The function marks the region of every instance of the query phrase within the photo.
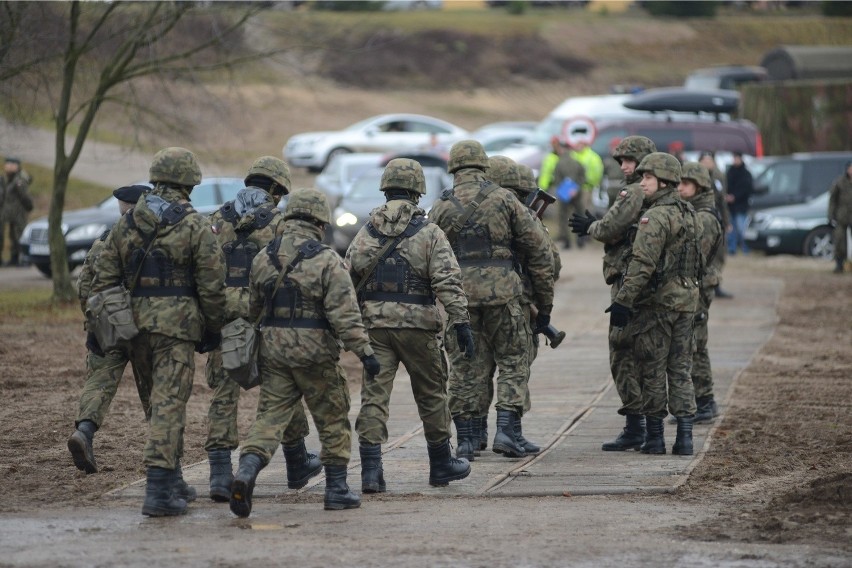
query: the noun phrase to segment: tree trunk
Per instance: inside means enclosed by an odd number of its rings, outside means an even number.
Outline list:
[[[50,248],[51,266],[53,286],[52,302],[57,303],[68,303],[76,300],[76,293],[71,284],[67,256],[65,239],[62,230],[62,224],[61,220],[64,207],[66,190],[70,173],[58,157],[54,172],[54,183],[48,217],[49,225],[48,239]]]

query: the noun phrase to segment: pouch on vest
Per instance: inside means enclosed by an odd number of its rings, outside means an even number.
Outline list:
[[[130,299],[130,292],[120,285],[106,289],[91,296],[87,299],[86,314],[88,329],[94,333],[101,347],[105,352],[117,346],[120,341],[133,339],[139,333],[134,320]]]
[[[221,344],[222,366],[228,378],[240,385],[243,389],[248,390],[262,383],[257,364],[260,345],[259,330],[248,321],[242,318],[238,318],[222,327],[221,331],[222,337]]]

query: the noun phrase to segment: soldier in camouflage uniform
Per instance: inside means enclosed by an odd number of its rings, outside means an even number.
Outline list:
[[[847,256],[847,231],[852,225],[852,161],[846,163],[845,173],[834,181],[830,191],[828,217],[835,225],[833,238],[835,246],[834,257],[836,264],[834,273],[842,273]]]
[[[87,373],[79,404],[79,409],[75,423],[75,430],[67,442],[75,466],[89,475],[98,471],[93,449],[93,436],[103,423],[129,359],[129,354],[126,346],[119,346],[105,353],[98,343],[94,333],[89,331],[87,335],[86,345],[89,352],[87,356]],[[93,279],[93,267],[104,245],[110,230],[107,230],[94,242],[83,263],[77,284],[78,296],[84,315]],[[113,193],[118,200],[120,214],[124,215],[133,208],[141,195],[149,189],[146,185],[134,185],[117,188]],[[135,366],[131,365],[142,404],[146,420],[150,419],[150,402],[151,384],[142,382],[146,379],[141,376]]]
[[[705,151],[699,156],[699,163],[708,170],[711,180],[711,187],[714,191],[714,197],[715,207],[721,218],[723,243],[712,262],[712,267],[717,279],[717,284],[715,290],[715,297],[726,299],[733,298],[733,295],[722,289],[721,284],[723,271],[726,259],[727,246],[725,242],[728,230],[731,224],[727,201],[727,181],[725,176],[717,167],[714,153]]]
[[[34,205],[28,189],[32,179],[30,175],[20,167],[20,160],[12,157],[6,157],[4,165],[4,175],[0,176],[0,260],[2,260],[2,252],[4,243],[5,225],[9,225],[10,247],[11,259],[9,265],[18,267],[20,248],[19,241],[27,222],[28,215]]]
[[[692,205],[696,211],[699,241],[705,269],[700,283],[699,304],[695,316],[695,348],[692,365],[691,376],[695,392],[697,411],[693,423],[711,422],[718,414],[717,406],[714,397],[712,371],[707,347],[709,308],[714,296],[714,291],[719,282],[716,270],[715,257],[724,246],[721,216],[716,208],[716,202],[710,174],[704,166],[695,162],[685,162],[682,166],[681,182],[678,187],[679,196]]]
[[[249,320],[254,321],[263,313],[258,367],[262,381],[256,419],[242,447],[237,474],[231,488],[230,509],[241,518],[249,516],[252,506],[252,495],[257,475],[270,461],[304,396],[323,445],[320,457],[325,468],[326,482],[324,505],[326,509],[346,509],[360,507],[360,497],[350,491],[346,482],[347,466],[350,457],[351,429],[348,414],[350,403],[345,374],[339,363],[340,343],[358,355],[369,377],[377,375],[380,369],[361,318],[352,281],[339,256],[320,241],[331,216],[326,197],[314,189],[300,189],[291,193],[284,215],[284,231],[254,258],[250,276]]]
[[[282,213],[276,204],[290,191],[290,172],[284,160],[270,156],[265,156],[256,160],[249,169],[245,179],[246,187],[239,192],[234,200],[227,203],[211,215],[210,224],[222,248],[225,262],[226,321],[232,321],[240,317],[248,319],[249,277],[252,261],[259,251],[282,232],[285,224]],[[237,413],[241,387],[226,377],[222,364],[222,350],[217,348],[209,353],[206,369],[207,381],[213,393],[208,413],[209,429],[205,449],[208,453],[210,468],[210,496],[214,501],[229,502],[233,476],[231,468],[231,452],[238,447]],[[297,404],[294,416],[288,425],[281,442],[286,464],[288,487],[292,489],[302,488],[323,469],[317,454],[307,452],[304,441],[309,429],[303,406]]]
[[[218,346],[225,307],[224,271],[221,253],[206,218],[196,212],[188,201],[192,188],[201,181],[201,171],[194,155],[186,149],[173,147],[161,150],[154,157],[150,170],[150,181],[154,188],[140,200],[132,212],[120,218],[110,233],[94,268],[93,294],[121,284],[132,291],[132,311],[139,333],[130,343],[130,358],[141,375],[152,382],[150,429],[143,456],[147,471],[147,488],[142,513],[151,516],[177,515],[186,512],[187,502],[178,494],[193,498],[184,490],[175,490],[185,484],[180,477],[180,464],[186,415],[186,404],[191,392],[195,365],[194,351],[206,352]]]
[[[598,220],[588,212],[584,215],[574,215],[570,221],[573,231],[581,235],[587,234],[604,243],[603,273],[606,283],[611,285],[611,301],[614,301],[620,288],[632,254],[633,236],[644,206],[644,193],[639,183],[642,177],[635,169],[646,156],[657,150],[652,140],[643,136],[627,136],[613,150],[613,157],[619,162],[626,182],[618,193],[615,202],[602,219]],[[629,327],[609,326],[609,345],[611,373],[622,404],[618,412],[626,418],[626,426],[615,440],[602,445],[602,451],[638,450],[645,439],[645,422],[642,410],[642,399],[641,388],[635,366],[633,350],[633,336]]]
[[[346,253],[346,260],[353,281],[359,289],[359,301],[372,346],[383,371],[374,378],[364,377],[361,390],[361,407],[356,423],[362,467],[362,492],[367,493],[385,492],[386,488],[381,461],[381,444],[388,440],[387,422],[394,377],[401,361],[409,373],[415,401],[423,424],[430,464],[429,484],[435,486],[445,486],[451,481],[466,478],[470,472],[468,460],[453,458],[450,446],[451,419],[447,398],[448,372],[442,347],[442,316],[436,305],[436,297],[447,313],[447,330],[455,329],[455,339],[468,358],[474,357],[473,336],[461,279],[461,270],[443,231],[428,220],[417,202],[426,192],[425,179],[420,163],[409,159],[393,159],[386,165],[380,187],[388,202],[373,210],[368,221],[355,236]]]
[[[664,421],[668,409],[677,419],[677,434],[672,454],[690,456],[693,452],[692,434],[693,418],[696,411],[694,390],[690,375],[692,355],[694,345],[693,320],[698,301],[699,279],[702,267],[694,209],[677,195],[676,188],[681,176],[681,165],[674,156],[659,151],[645,157],[635,170],[643,175],[640,185],[645,196],[645,209],[639,221],[631,258],[622,285],[607,312],[611,314],[610,324],[614,327],[626,327],[629,322],[633,337],[635,362],[642,391],[642,409],[647,421],[647,434],[641,452],[651,454],[665,454]]]
[[[483,174],[488,167],[488,159],[481,144],[471,139],[456,143],[451,149],[447,170],[454,175],[454,188],[446,191],[430,211],[430,217],[447,235],[461,267],[463,280],[478,355],[469,361],[452,341],[446,348],[452,366],[450,378],[450,407],[459,437],[458,455],[471,460],[480,440],[474,435],[473,420],[479,411],[480,401],[493,365],[497,365],[497,430],[492,447],[493,451],[512,457],[521,457],[527,454],[515,436],[515,424],[523,413],[525,390],[529,375],[529,347],[531,331],[527,315],[521,304],[523,284],[513,265],[513,257],[517,252],[525,253],[537,311],[536,328],[549,325],[553,299],[553,268],[549,245],[544,239],[537,223],[511,192],[488,181]]]

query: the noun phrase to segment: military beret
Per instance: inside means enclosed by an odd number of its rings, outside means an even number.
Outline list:
[[[6,163],[11,163],[19,165],[21,164],[21,160],[19,158],[15,157],[6,157],[5,160]]]
[[[114,196],[121,201],[135,204],[143,193],[147,192],[150,188],[144,185],[133,185],[129,186],[124,186],[113,191]]]

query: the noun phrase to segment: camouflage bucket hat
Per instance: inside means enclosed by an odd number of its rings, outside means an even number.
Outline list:
[[[463,140],[453,145],[451,149],[448,164],[448,172],[453,173],[462,168],[476,168],[483,171],[487,170],[489,165],[487,156],[481,143],[475,140]]]
[[[245,177],[246,183],[251,176],[263,176],[272,180],[280,186],[284,188],[285,194],[289,192],[291,184],[290,173],[288,166],[283,160],[272,156],[263,156],[255,161],[249,169]]]
[[[189,150],[178,147],[170,147],[161,150],[155,154],[149,172],[149,181],[153,183],[160,182],[171,183],[184,186],[193,187],[201,183],[201,170],[194,154]]]
[[[425,178],[421,164],[415,160],[403,158],[392,159],[386,166],[381,177],[380,191],[385,191],[391,189],[400,189],[410,191],[422,195],[426,194]]]
[[[681,180],[687,179],[693,181],[701,189],[709,189],[711,186],[711,179],[708,170],[702,165],[696,162],[685,162],[682,166]]]
[[[535,174],[529,166],[521,164],[517,165],[520,178],[520,183],[517,189],[526,193],[536,192],[539,189]]]
[[[681,178],[681,166],[679,161],[673,155],[662,152],[654,152],[645,157],[636,169],[637,174],[647,172],[652,174],[659,179],[665,181],[675,184],[679,183]]]
[[[640,163],[648,155],[657,151],[656,147],[653,141],[646,137],[642,136],[628,136],[619,142],[612,153],[612,157],[619,161],[624,158],[628,158]]]
[[[508,187],[507,182],[507,177],[514,163],[514,161],[507,157],[503,156],[493,156],[488,158],[488,168],[486,172],[486,178],[496,184],[504,187]]]
[[[288,202],[284,212],[284,219],[299,218],[309,217],[326,224],[330,223],[330,216],[329,205],[326,196],[319,191],[311,188],[302,188],[294,191],[290,194]]]

